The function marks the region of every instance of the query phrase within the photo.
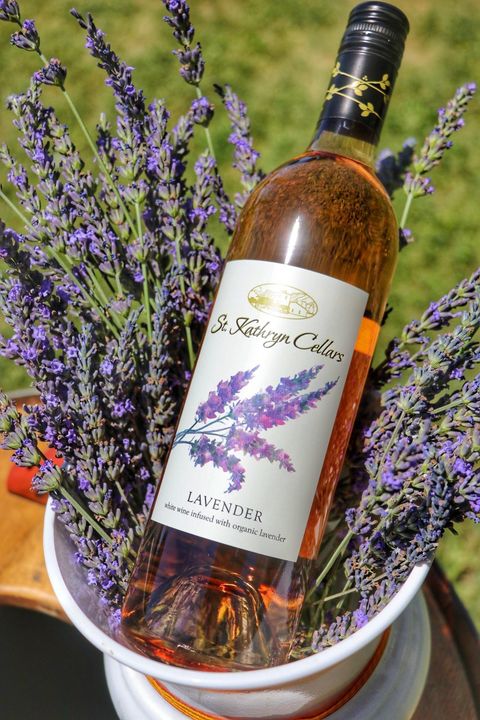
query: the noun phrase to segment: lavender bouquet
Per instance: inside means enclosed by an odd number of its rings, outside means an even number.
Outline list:
[[[230,121],[234,167],[239,173],[239,191],[231,198],[225,191],[208,128],[216,110],[201,88],[205,62],[184,0],[164,0],[183,79],[192,87],[193,99],[186,112],[173,123],[162,99],[147,105],[142,91],[135,87],[131,68],[118,58],[91,17],[71,11],[86,36],[86,48],[99,64],[115,97],[115,122],[102,115],[92,136],[81,118],[67,87],[67,71],[59,60],[46,57],[34,21],[22,19],[16,0],[0,0],[0,20],[13,25],[12,46],[38,55],[39,67],[25,92],[7,99],[27,167],[6,146],[0,147],[0,159],[6,169],[9,192],[0,187],[0,198],[18,218],[16,229],[0,225],[0,310],[11,332],[0,340],[0,353],[27,369],[41,401],[18,413],[5,395],[0,395],[0,433],[16,464],[38,468],[32,484],[38,493],[50,493],[57,515],[76,546],[75,556],[115,624],[182,399],[222,267],[222,256],[211,235],[213,215],[231,235],[240,208],[263,175],[252,141],[246,107],[229,86],[215,87]],[[320,553],[318,574],[306,603],[296,656],[331,645],[360,627],[387,603],[416,563],[432,556],[443,533],[465,518],[480,520],[480,353],[476,339],[480,318],[480,274],[479,270],[433,304],[390,343],[384,360],[372,370],[331,520],[331,530]],[[410,140],[397,155],[387,151],[379,157],[378,172],[390,194],[404,190],[406,197],[399,242],[404,248],[414,239],[405,226],[412,201],[433,191],[428,175],[449,147],[475,89],[468,84],[457,91],[418,153]],[[239,405],[248,428],[226,435],[216,456],[197,428],[185,428],[193,463],[213,462],[230,474],[231,488],[242,482],[241,463],[234,451],[289,466],[290,458],[261,438],[261,425],[249,416],[248,397]],[[55,85],[83,134],[92,156],[85,163],[74,144],[68,129],[42,100],[43,87]],[[217,418],[248,378],[242,377],[220,386],[198,409],[198,422]],[[206,149],[186,169],[192,139],[201,132]],[[281,387],[283,402],[297,404],[294,387]],[[41,440],[54,449],[59,462],[47,459],[41,449]],[[329,387],[309,391],[310,403],[318,402]],[[306,388],[315,376],[301,379]]]

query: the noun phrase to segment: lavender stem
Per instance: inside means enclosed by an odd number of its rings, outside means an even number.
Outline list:
[[[215,153],[212,140],[210,131],[208,126],[204,128],[207,144],[210,154],[214,160],[216,160]],[[199,86],[195,86],[196,94],[198,99],[200,99],[204,96],[200,89]]]
[[[400,229],[405,229],[408,217],[413,199],[413,191],[409,190],[399,225]]]
[[[7,196],[0,188],[0,197],[5,203],[19,218],[28,228],[34,231],[33,227],[26,217],[20,210]]]
[[[345,601],[345,598],[348,593],[356,590],[356,588],[353,588],[353,590],[349,590],[352,584],[350,579],[347,579],[339,595],[342,599],[341,600],[338,604],[337,606],[339,610],[342,609]]]
[[[139,202],[135,202],[135,206],[137,225],[138,238],[142,249],[142,258],[141,263],[143,278],[143,289],[144,305],[146,316],[148,338],[150,343],[152,342],[152,331],[151,312],[148,279],[148,269],[144,251],[143,248],[144,241],[142,227],[142,221]]]
[[[308,593],[306,594],[305,601],[309,600],[330,571],[338,557],[340,557],[346,549],[350,541],[354,535],[353,531],[349,530],[341,542],[333,553],[320,574],[316,579],[314,584]]]
[[[190,326],[185,323],[185,317],[184,319],[184,324],[190,368],[192,371],[195,363],[195,355]],[[177,264],[181,269],[182,260],[178,235],[175,240],[175,248]],[[180,289],[184,298],[186,297],[186,288],[183,274],[180,273],[179,278]]]
[[[345,596],[353,593],[357,591],[356,587],[351,589],[343,590],[335,594],[327,596],[320,601],[318,602],[325,603],[335,599],[344,597]],[[378,579],[383,576],[380,576]]]
[[[128,512],[135,525],[142,525],[138,517],[134,511],[123,489],[118,480],[115,482],[115,486],[119,492],[120,496],[124,502]],[[136,553],[135,554],[136,557]]]
[[[80,502],[62,485],[60,485],[59,489],[64,498],[75,508],[102,539],[104,539],[108,544],[112,545],[112,540],[108,534],[100,525]]]
[[[50,248],[52,257],[57,261],[73,283],[79,287],[85,298],[101,319],[102,318],[113,334],[119,340],[120,335],[116,327],[113,325],[92,296],[82,284],[78,282],[71,270],[70,266],[63,259],[60,254],[56,252],[53,248]]]

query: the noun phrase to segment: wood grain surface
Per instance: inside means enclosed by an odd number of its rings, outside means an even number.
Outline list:
[[[10,459],[11,453],[0,449],[0,603],[23,607],[49,614],[63,620],[67,620],[50,584],[44,563],[42,538],[44,509],[42,505],[7,491],[7,478],[11,465]]]

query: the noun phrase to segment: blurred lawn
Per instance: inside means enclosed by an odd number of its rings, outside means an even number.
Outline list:
[[[266,171],[304,149],[311,138],[338,44],[352,1],[340,0],[191,0],[192,16],[208,63],[203,88],[208,91],[213,82],[230,82],[249,106],[255,139]],[[475,99],[467,115],[467,126],[457,137],[442,166],[433,172],[436,195],[415,203],[409,220],[417,241],[403,252],[389,302],[395,306],[381,344],[441,294],[480,264],[478,237],[480,174],[480,146],[478,142],[479,101]],[[436,112],[464,81],[479,81],[480,43],[480,7],[477,0],[404,0],[398,3],[410,18],[411,30],[403,63],[382,139],[382,147],[399,148],[406,137],[414,136],[421,140],[435,122]],[[162,20],[163,8],[160,0],[78,0],[77,9],[91,12],[121,55],[136,68],[135,78],[148,97],[165,97],[174,113],[185,109],[192,92],[177,76],[177,60],[170,55],[173,40]],[[21,1],[24,17],[35,17],[41,34],[44,53],[61,59],[69,68],[68,86],[89,126],[93,128],[101,110],[112,110],[113,102],[94,61],[83,48],[83,35],[69,15],[72,0]],[[480,626],[480,530],[466,525],[458,536],[445,539],[439,556],[465,602]],[[9,26],[0,23],[1,97],[24,89],[30,72],[37,68],[37,57],[8,46]],[[225,168],[229,162],[228,126],[221,112],[212,128],[218,158]],[[22,372],[3,361],[0,365],[0,385],[9,390],[26,383]],[[7,111],[0,113],[0,137],[15,149],[16,142]],[[50,88],[46,94],[68,123],[71,119],[58,92]],[[80,149],[85,147],[82,138],[74,131]],[[227,170],[227,181],[233,182],[234,174]],[[398,197],[398,209],[404,200]]]

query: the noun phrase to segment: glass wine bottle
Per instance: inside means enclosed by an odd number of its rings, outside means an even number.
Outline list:
[[[336,61],[315,136],[307,151],[269,174],[252,193],[239,218],[211,316],[122,610],[122,627],[128,639],[142,651],[167,663],[204,670],[242,670],[277,665],[287,660],[294,638],[313,560],[318,551],[375,344],[397,258],[398,230],[390,201],[373,168],[374,153],[404,48],[409,23],[402,11],[384,2],[364,2],[352,10]]]

